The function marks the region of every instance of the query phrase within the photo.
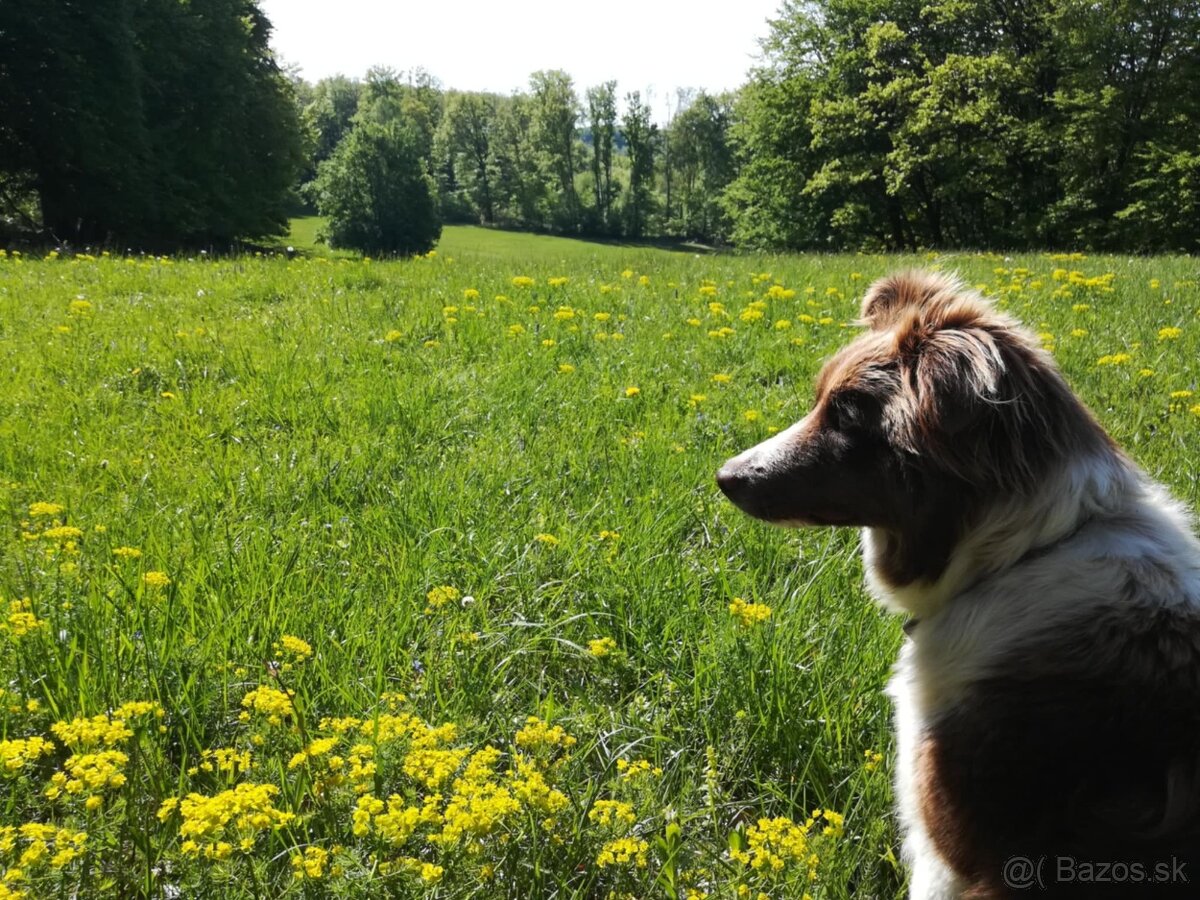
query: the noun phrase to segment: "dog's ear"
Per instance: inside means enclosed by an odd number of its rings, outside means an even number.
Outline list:
[[[948,448],[963,431],[980,424],[983,414],[1003,401],[1006,366],[1001,349],[987,331],[975,328],[941,330],[922,336],[913,334],[907,355],[913,360],[910,379],[914,392],[914,435],[919,445],[928,448]]]
[[[887,276],[876,281],[868,289],[863,299],[860,312],[861,322],[875,330],[885,329],[895,323],[905,311],[926,309],[932,305],[951,302],[961,290],[961,284],[952,278],[934,273],[918,271],[908,271]]]

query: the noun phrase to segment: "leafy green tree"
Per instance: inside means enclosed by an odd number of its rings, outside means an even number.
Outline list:
[[[1154,251],[1166,249],[1195,251],[1200,237],[1200,222],[1194,214],[1197,205],[1196,156],[1200,135],[1200,2],[1171,2],[1167,0],[1121,0],[1100,4],[1071,0],[1057,0],[1051,19],[1057,35],[1062,72],[1053,100],[1060,115],[1062,197],[1051,212],[1058,228],[1087,246]]]
[[[253,0],[98,0],[87,3],[5,1],[0,9],[0,171],[24,174],[38,196],[42,223],[59,240],[120,241],[144,245],[197,244],[282,233],[302,152],[301,133],[289,82],[274,61],[268,44],[270,25]]]
[[[812,149],[812,133],[808,112],[815,90],[812,79],[759,77],[740,90],[735,105],[735,120],[730,130],[730,139],[738,164],[738,174],[721,197],[732,226],[730,238],[738,246],[754,249],[806,249],[830,246],[828,223],[832,211],[806,190],[819,159]]]
[[[441,235],[441,224],[435,204],[433,185],[421,158],[419,137],[398,123],[363,122],[353,128],[328,160],[320,165],[312,190],[320,214],[328,218],[327,237],[331,246],[355,249],[365,253],[409,255],[428,252]]]
[[[581,208],[575,186],[575,176],[579,170],[580,144],[577,128],[579,106],[570,75],[560,70],[537,71],[530,77],[532,110],[531,137],[544,175],[557,191],[551,213],[553,225],[562,230],[577,230],[581,223]]]
[[[625,140],[629,159],[629,185],[623,210],[625,234],[635,237],[640,237],[646,234],[654,209],[654,198],[655,160],[658,129],[653,121],[649,104],[643,101],[640,92],[635,91],[626,95],[626,110],[622,120],[622,133]]]
[[[10,186],[20,184],[37,194],[43,226],[61,240],[99,241],[117,234],[135,239],[146,232],[143,222],[152,203],[145,193],[150,183],[146,169],[149,154],[143,122],[135,5],[131,0],[101,0],[86,4],[49,3],[36,0],[8,0],[0,5],[0,168]]]
[[[616,127],[616,81],[610,81],[588,89],[586,94],[592,143],[592,169],[596,224],[602,232],[609,233],[613,226],[613,212],[619,185],[613,178],[613,156]]]
[[[1027,0],[1019,3],[967,0],[814,0],[785,3],[765,45],[766,64],[742,93],[734,135],[742,172],[725,193],[736,239],[746,244],[782,246],[1073,246],[1145,249],[1193,249],[1197,246],[1196,149],[1200,142],[1200,0],[1122,0],[1102,4],[1081,0]],[[813,226],[788,224],[802,214]]]
[[[437,155],[445,160],[456,181],[462,185],[481,223],[490,225],[496,221],[495,183],[497,176],[495,160],[492,147],[497,117],[497,97],[476,93],[452,93],[448,97],[436,144],[441,148]]]
[[[495,138],[492,143],[492,151],[496,169],[495,188],[498,207],[497,219],[508,224],[529,228],[544,228],[548,213],[548,192],[540,170],[537,150],[532,141],[533,121],[534,116],[532,100],[526,95],[518,93],[498,103],[495,124]]]
[[[691,96],[688,104],[677,113],[671,123],[668,138],[673,149],[670,164],[675,173],[677,216],[669,226],[682,236],[707,240],[723,240],[727,234],[726,222],[721,201],[722,193],[733,177],[734,159],[729,137],[732,115],[730,97],[714,97],[701,90]]]
[[[311,101],[304,106],[304,118],[315,134],[311,157],[311,165],[314,171],[316,166],[331,156],[339,143],[352,126],[354,118],[357,113],[362,87],[360,82],[339,75],[319,80],[313,87]]]

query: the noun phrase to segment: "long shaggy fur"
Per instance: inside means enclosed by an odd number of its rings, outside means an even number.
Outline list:
[[[898,751],[896,792],[914,898],[994,898],[1028,895],[1028,885],[1014,885],[1010,860],[1022,856],[1037,865],[1037,896],[1104,897],[1200,896],[1200,547],[1185,511],[1112,442],[1028,331],[952,278],[908,271],[872,284],[861,305],[865,333],[824,365],[813,410],[793,427],[727,462],[717,477],[721,488],[746,512],[779,524],[860,526],[868,584],[880,602],[911,617],[889,692],[895,704]]]

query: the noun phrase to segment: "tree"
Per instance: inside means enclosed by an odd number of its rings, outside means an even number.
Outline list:
[[[785,3],[765,45],[766,61],[741,96],[735,135],[742,172],[726,192],[726,206],[735,217],[733,235],[743,243],[779,246],[1063,246],[1194,250],[1200,241],[1197,148],[1200,137],[1200,0],[1122,0],[1102,4],[1084,0],[935,0],[815,0]],[[788,223],[800,216],[815,224],[810,228]]]
[[[331,246],[352,248],[365,253],[409,255],[428,252],[440,237],[441,225],[435,205],[433,185],[420,157],[420,138],[398,123],[362,122],[354,127],[331,156],[320,167],[312,189],[320,215],[328,217],[327,234]]]
[[[304,108],[304,117],[314,133],[314,145],[312,149],[311,164],[314,174],[316,166],[331,156],[339,143],[351,127],[359,105],[359,99],[363,89],[360,82],[339,75],[319,80],[312,89],[312,99]]]
[[[496,178],[496,167],[492,145],[497,115],[497,101],[494,96],[475,93],[454,93],[449,96],[439,132],[437,143],[442,149],[438,156],[445,156],[457,179],[463,186],[478,214],[478,220],[484,224],[492,224],[496,219],[496,206],[494,182]]]
[[[538,155],[540,165],[546,176],[558,190],[557,202],[552,211],[553,224],[563,230],[577,230],[581,223],[580,206],[574,182],[578,167],[578,103],[570,76],[561,70],[535,72],[530,79],[532,94],[532,143]]]
[[[545,227],[547,201],[547,189],[542,177],[531,135],[533,130],[533,103],[527,95],[518,93],[498,104],[495,126],[495,139],[492,144],[496,170],[496,196],[500,211],[497,217],[513,225],[536,228]]]
[[[612,170],[616,117],[615,81],[608,81],[598,86],[589,88],[586,93],[592,144],[592,165],[593,187],[597,225],[602,232],[607,233],[612,229],[612,212],[619,185],[614,182]]]
[[[728,235],[720,195],[732,178],[734,166],[733,154],[729,142],[731,113],[729,97],[716,98],[701,91],[690,95],[688,104],[680,109],[673,119],[667,137],[672,147],[671,166],[678,176],[675,180],[678,216],[669,226],[684,236],[706,240],[722,240]]]
[[[37,194],[43,226],[60,240],[117,241],[144,245],[199,244],[281,233],[302,155],[301,134],[289,83],[268,48],[270,25],[253,0],[97,0],[93,3],[38,3],[27,0],[8,0],[0,8],[0,167],[9,179],[22,172]]]
[[[654,204],[654,161],[658,130],[652,120],[650,106],[642,100],[640,93],[635,91],[626,96],[626,111],[622,119],[622,129],[629,157],[629,186],[623,211],[625,233],[633,237],[641,237],[646,233]]]

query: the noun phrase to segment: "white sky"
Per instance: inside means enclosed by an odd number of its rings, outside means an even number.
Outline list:
[[[385,0],[259,0],[275,29],[271,43],[284,64],[300,66],[302,76],[311,82],[333,74],[362,77],[371,65],[385,65],[400,70],[423,67],[449,88],[507,93],[527,87],[529,74],[540,69],[563,69],[573,77],[577,93],[605,80],[616,79],[618,98],[631,90],[651,91],[656,117],[664,115],[666,99],[679,87],[703,88],[713,93],[739,86],[758,57],[758,40],[768,35],[767,19],[775,16],[781,0],[609,0],[591,5],[574,0],[515,0],[507,3],[482,0],[443,0],[439,2],[389,2]]]

